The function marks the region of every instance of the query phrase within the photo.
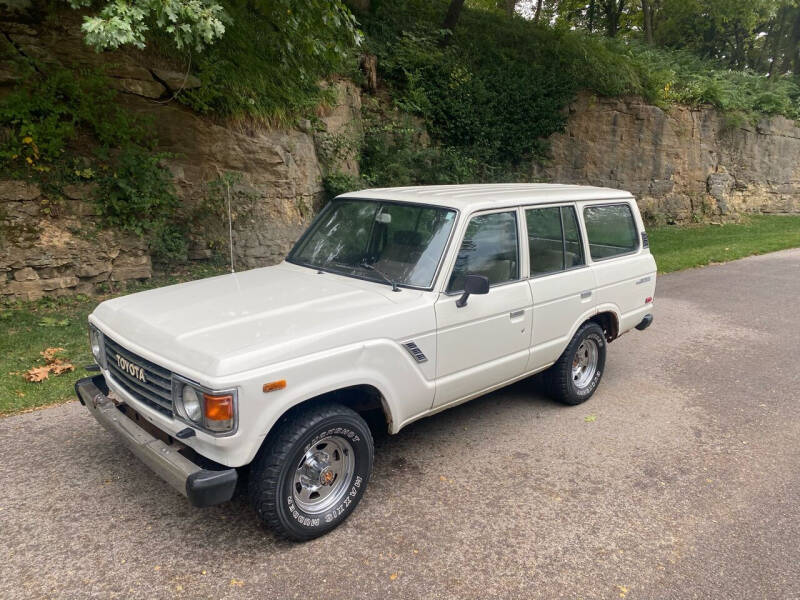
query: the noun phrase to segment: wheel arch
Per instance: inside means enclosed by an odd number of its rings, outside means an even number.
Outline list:
[[[619,336],[619,317],[616,312],[610,309],[606,309],[599,312],[586,321],[596,322],[603,330],[607,342],[611,342]]]
[[[378,386],[371,383],[352,383],[337,386],[327,390],[317,392],[301,398],[296,398],[288,404],[283,406],[275,416],[269,420],[258,443],[251,447],[250,458],[243,464],[247,464],[254,459],[270,437],[280,430],[281,423],[290,418],[296,413],[311,407],[334,403],[340,404],[352,409],[362,417],[374,432],[381,431],[392,433],[395,417],[390,402],[385,394]]]
[[[392,411],[384,393],[374,385],[366,383],[344,386],[314,395],[298,402],[287,408],[275,422],[279,423],[282,419],[296,411],[303,410],[310,406],[328,403],[336,403],[350,408],[370,422],[368,417],[372,417],[378,412],[382,418],[384,426],[390,432],[393,421]]]

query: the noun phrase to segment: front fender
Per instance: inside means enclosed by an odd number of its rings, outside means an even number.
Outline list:
[[[391,421],[391,432],[395,433],[399,424],[414,416],[430,409],[434,398],[435,382],[427,380],[419,366],[397,341],[380,339],[360,343],[273,365],[267,369],[240,379],[240,430],[242,447],[236,454],[237,467],[249,463],[255,456],[265,437],[283,414],[293,407],[323,394],[347,387],[362,385],[372,386],[380,392]],[[264,394],[262,387],[265,383],[285,379],[286,388]]]

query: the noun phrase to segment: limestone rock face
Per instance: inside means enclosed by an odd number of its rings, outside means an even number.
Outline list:
[[[359,176],[359,166],[358,162],[360,142],[363,137],[363,130],[361,122],[361,94],[359,88],[349,80],[339,80],[332,85],[335,101],[334,105],[321,111],[320,115],[321,129],[314,134],[319,156],[324,168],[329,172],[336,171],[355,176]]]
[[[98,291],[98,285],[108,280],[119,281],[151,278],[152,266],[146,242],[133,236],[110,231],[98,231],[85,215],[94,213],[93,203],[89,196],[71,199],[59,205],[49,201],[35,185],[20,181],[0,181],[0,297],[34,300],[47,295],[61,295],[79,293],[91,294]],[[59,206],[58,215],[42,214],[40,208],[45,202],[49,206]],[[76,186],[71,195],[77,195],[76,189],[91,190],[91,186]]]
[[[235,183],[231,191],[234,216],[234,246],[237,268],[262,266],[280,261],[303,230],[319,206],[322,192],[320,167],[312,135],[296,129],[280,130],[261,128],[244,129],[212,122],[175,103],[155,105],[130,96],[124,99],[130,110],[153,118],[158,125],[158,149],[171,155],[165,162],[173,174],[177,192],[182,200],[184,213],[191,215],[203,210],[202,203],[211,196],[214,203],[221,206],[226,203],[225,188],[218,185],[212,190],[208,184],[229,175]],[[198,257],[207,255],[203,230],[196,233],[192,255]],[[226,215],[214,212],[206,217],[227,233]]]
[[[673,107],[666,111],[634,98],[612,99],[583,94],[570,107],[566,131],[551,136],[551,159],[544,164],[533,165],[535,174],[548,181],[606,186],[628,190],[636,196],[642,210],[651,220],[684,221],[690,218],[746,212],[800,212],[800,129],[793,121],[780,117],[765,119],[756,125],[732,126],[713,108]]]

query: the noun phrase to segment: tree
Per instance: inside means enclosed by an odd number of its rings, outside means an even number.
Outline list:
[[[139,48],[145,47],[151,27],[167,33],[178,49],[202,50],[222,37],[231,19],[217,0],[108,0],[97,15],[85,17],[82,27],[87,42],[99,50],[118,48],[125,45],[132,45]],[[361,41],[355,18],[341,0],[244,0],[244,8],[266,22],[287,55],[298,54],[323,59],[342,54]],[[67,0],[73,8],[89,7],[93,0]]]
[[[645,38],[648,44],[653,44],[654,40],[654,12],[656,8],[655,4],[658,0],[641,0],[642,18],[642,26]]]
[[[111,0],[100,11],[98,15],[86,17],[82,26],[87,43],[99,49],[114,49],[124,45],[132,45],[142,49],[145,45],[150,22],[171,35],[174,42],[179,49],[187,47],[201,50],[221,37],[225,31],[225,23],[229,21],[228,17],[222,6],[213,0],[134,0],[130,3],[123,0]],[[84,8],[91,5],[91,0],[67,0],[73,8]]]
[[[602,7],[606,24],[606,30],[608,37],[615,37],[619,31],[620,19],[623,13],[625,6],[626,0],[604,0]]]
[[[454,30],[457,24],[464,4],[464,0],[451,0],[444,20],[442,26],[443,29]]]
[[[534,14],[533,19],[534,22],[538,22],[540,18],[542,10],[543,2],[543,0],[537,0]]]

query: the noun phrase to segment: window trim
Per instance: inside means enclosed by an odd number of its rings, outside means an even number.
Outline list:
[[[490,289],[518,283],[527,280],[523,275],[522,262],[521,264],[522,252],[521,247],[522,239],[520,223],[519,204],[515,206],[496,208],[475,212],[470,215],[464,226],[464,230],[460,238],[453,261],[446,278],[442,282],[443,286],[442,293],[447,296],[455,296],[463,294],[463,290],[452,291],[448,291],[449,282],[452,277],[458,252],[466,234],[466,229],[473,218],[487,215],[508,212],[514,214],[517,237],[517,244],[516,244],[518,272],[516,279],[494,284],[490,284]]]
[[[548,208],[555,208],[572,207],[574,211],[575,220],[577,227],[581,245],[583,249],[583,264],[574,266],[556,271],[532,275],[530,268],[530,251],[528,247],[528,275],[527,279],[531,280],[558,275],[575,271],[582,269],[589,268],[590,264],[586,256],[587,250],[588,238],[581,219],[582,214],[578,209],[577,202],[556,203],[556,202],[551,204],[537,205],[522,205],[521,207],[524,213],[529,210]],[[563,228],[563,216],[561,216],[562,220],[562,240],[564,245],[566,245],[566,240]],[[524,218],[526,229],[526,240],[528,240],[527,220]]]
[[[586,245],[589,253],[589,257],[592,263],[602,262],[636,254],[641,251],[642,245],[639,227],[630,201],[624,201],[620,202],[613,202],[594,204],[584,204],[581,213],[581,217],[585,227],[586,223],[585,211],[589,208],[594,208],[612,206],[625,206],[629,210],[631,219],[634,229],[636,245],[634,249],[629,251],[611,256],[599,258],[595,258],[591,252],[591,243],[588,236],[588,227],[586,227],[585,234]]]
[[[447,256],[461,219],[461,210],[450,206],[427,203],[409,202],[371,198],[350,197],[343,195],[333,199],[320,210],[310,222],[302,234],[295,242],[284,258],[285,262],[302,267],[336,275],[384,285],[389,285],[384,280],[353,274],[346,274],[332,269],[328,269],[302,262],[293,258],[293,253],[307,237],[312,229],[325,213],[325,209],[333,203],[340,200],[375,202],[381,204],[390,204],[404,206],[412,206],[426,208],[436,208],[454,212],[455,217],[450,231],[429,286],[425,287],[409,285],[397,282],[397,286],[401,288],[423,291],[434,291],[436,287]]]

